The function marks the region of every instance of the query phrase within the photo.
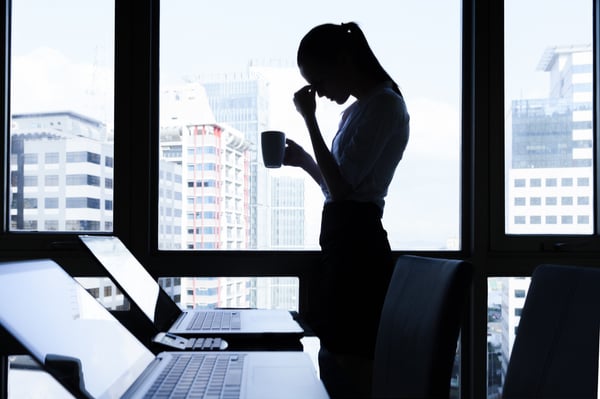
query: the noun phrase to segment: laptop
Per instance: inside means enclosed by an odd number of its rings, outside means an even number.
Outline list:
[[[182,310],[171,298],[122,242],[117,236],[108,236],[79,235],[80,239],[123,292],[145,315],[155,327],[158,332],[166,332],[184,337],[218,336],[228,341],[230,349],[242,348],[254,346],[263,347],[270,345],[279,348],[290,348],[303,349],[300,341],[305,331],[287,310],[257,309],[190,309]]]
[[[139,307],[146,317],[154,326],[159,333],[165,332],[183,337],[219,337],[227,341],[230,349],[244,349],[254,347],[262,348],[271,347],[275,349],[291,349],[302,350],[302,344],[300,340],[304,335],[304,330],[286,309],[181,309],[134,256],[117,236],[103,236],[79,235],[81,240],[129,300]]]
[[[327,393],[308,355],[300,351],[249,351],[245,352],[215,351],[204,352],[166,351],[155,355],[131,333],[81,285],[51,259],[0,262],[0,326],[16,339],[41,366],[77,398],[151,398],[155,397],[279,399],[328,398]]]

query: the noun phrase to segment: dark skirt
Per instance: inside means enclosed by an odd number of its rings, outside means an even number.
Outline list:
[[[310,312],[307,316],[307,320],[325,348],[332,353],[349,354],[372,358],[381,310],[393,269],[393,258],[387,235],[381,221],[382,212],[376,204],[351,201],[340,201],[325,204],[322,214],[320,241],[322,256],[320,267],[318,271],[316,292],[311,292]]]

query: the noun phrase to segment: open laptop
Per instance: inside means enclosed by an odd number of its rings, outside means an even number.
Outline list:
[[[253,347],[263,348],[270,345],[276,348],[291,348],[302,349],[300,339],[305,334],[303,329],[287,310],[256,309],[189,309],[183,310],[175,303],[117,236],[108,236],[79,235],[81,240],[131,302],[135,303],[153,324],[158,332],[166,332],[184,337],[217,336],[228,341],[230,349]]]
[[[49,259],[0,262],[0,326],[19,342],[36,361],[77,398],[136,398],[169,397],[287,399],[319,399],[328,397],[308,355],[302,351],[194,352],[163,352],[155,355],[139,341],[107,310],[57,264]],[[182,373],[186,378],[177,379]]]

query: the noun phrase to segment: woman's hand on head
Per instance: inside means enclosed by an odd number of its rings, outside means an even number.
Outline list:
[[[294,94],[294,98],[293,100],[297,110],[305,119],[309,116],[314,116],[316,109],[315,91],[311,84],[303,87]]]

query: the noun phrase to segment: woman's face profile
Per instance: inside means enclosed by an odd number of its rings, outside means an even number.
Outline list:
[[[350,95],[350,90],[343,78],[344,74],[342,70],[336,65],[325,66],[317,62],[308,62],[299,66],[300,72],[305,79],[313,88],[319,97],[325,97],[339,104],[345,103]]]

